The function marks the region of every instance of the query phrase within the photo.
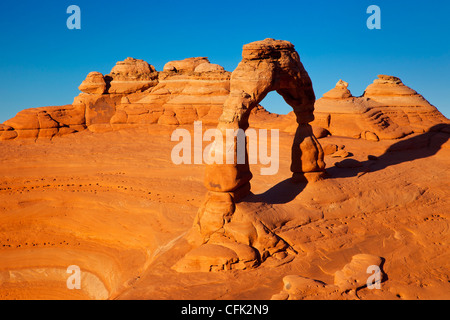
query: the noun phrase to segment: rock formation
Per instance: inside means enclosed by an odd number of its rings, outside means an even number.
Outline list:
[[[296,275],[288,275],[283,278],[284,287],[281,292],[272,296],[272,300],[293,300],[316,299],[319,291],[322,294],[326,293],[329,299],[346,299],[345,294],[351,292],[353,295],[353,299],[358,299],[357,291],[367,287],[368,282],[370,286],[379,286],[386,276],[381,268],[383,264],[383,259],[377,256],[368,254],[358,254],[353,256],[351,262],[345,265],[342,269],[335,272],[334,279],[334,284],[327,284],[321,281],[308,278]],[[368,280],[370,274],[367,271],[375,270],[377,272],[376,277],[379,280]]]
[[[50,138],[57,135],[62,135],[86,129],[85,114],[84,109],[74,105],[67,105],[65,106],[49,107],[35,108],[22,110],[13,118],[4,122],[5,133],[1,135],[0,139],[7,140],[17,138],[31,138],[35,139],[40,138]]]
[[[412,89],[404,85],[399,78],[391,76],[379,75],[373,84],[369,85],[364,92],[364,96],[377,104],[379,109],[388,114],[391,119],[400,126],[410,126],[412,131],[420,133],[426,131],[434,125],[448,121],[444,116],[421,95]]]
[[[209,63],[208,58],[189,58],[184,60],[167,63],[163,71],[159,73],[157,85],[149,92],[131,94],[123,98],[121,104],[117,107],[117,111],[110,124],[115,128],[155,123],[167,125],[190,124],[197,120],[201,120],[206,124],[211,123],[215,124],[221,112],[223,104],[229,92],[229,81],[230,73]],[[207,68],[202,65],[212,65],[211,70],[198,72],[194,70],[198,67]]]
[[[445,118],[437,125],[427,129],[429,124],[439,121],[440,115],[396,78],[382,76],[369,87],[363,97],[353,97],[343,81],[316,103],[309,77],[290,42],[267,39],[244,46],[243,60],[232,74],[202,57],[170,62],[161,73],[142,60],[128,59],[117,64],[109,74],[90,73],[79,87],[82,91],[72,105],[27,109],[0,125],[0,140],[18,140],[0,143],[1,166],[0,299],[251,299],[401,299],[437,299],[449,297],[447,236],[449,227],[450,130]],[[198,119],[221,130],[251,127],[278,128],[295,134],[279,133],[279,175],[252,175],[248,164],[208,165],[205,174],[203,165],[179,166],[168,157],[173,146],[169,137],[177,125],[188,124]],[[293,108],[293,112],[286,116],[268,113],[259,103],[269,90],[277,90]],[[82,290],[68,290],[68,266],[79,266],[82,271]],[[401,140],[376,143],[336,136],[340,133],[372,140],[394,138],[418,130],[430,130]],[[382,268],[382,290],[371,290],[367,287],[373,271]],[[216,146],[210,155],[237,158],[235,141],[232,149],[222,150]],[[327,156],[327,171],[332,178],[306,184],[293,182],[321,179],[323,165],[323,155]],[[23,138],[46,139],[65,134],[69,135],[48,143],[21,143]],[[218,274],[202,274],[209,271],[237,270]],[[262,268],[249,272],[239,270],[254,268],[261,264]],[[289,163],[294,179],[290,178]]]
[[[329,99],[345,99],[350,98],[353,96],[352,95],[348,88],[348,83],[342,80],[339,80],[335,87],[331,90],[326,93],[325,93],[323,97]]]
[[[231,76],[230,87],[230,94],[223,107],[223,112],[219,119],[218,129],[226,136],[226,129],[247,129],[249,125],[248,120],[251,112],[270,91],[277,91],[294,110],[298,126],[296,130],[292,152],[291,170],[295,177],[301,178],[305,174],[312,173],[311,176],[320,175],[324,168],[322,148],[313,134],[309,123],[314,120],[314,108],[315,96],[310,78],[305,70],[293,45],[286,41],[279,41],[271,39],[249,43],[243,47],[243,59]],[[240,187],[248,188],[244,186],[250,181],[251,175],[247,164],[242,167],[232,165],[218,168],[214,165],[207,166],[206,181],[207,188],[212,191],[227,192],[235,190]],[[223,150],[214,150],[213,152],[224,154]]]
[[[420,133],[426,131],[436,124],[448,121],[436,108],[415,91],[404,85],[398,77],[379,75],[373,84],[369,85],[361,97],[353,97],[347,88],[348,84],[341,80],[337,83],[336,87],[324,94],[322,98],[317,100],[315,106],[315,120],[312,124],[326,129],[334,135],[351,137],[377,141],[381,139],[398,139],[415,132]]]
[[[169,61],[171,62],[166,63],[164,67],[163,66],[163,71],[174,72],[179,72],[183,73],[188,72],[194,72],[197,67],[198,66],[205,63],[209,64],[209,61],[207,57],[195,57],[191,58],[187,58],[183,60]]]
[[[158,74],[153,66],[142,60],[138,59],[134,59],[129,57],[123,61],[119,61],[112,69],[109,75],[106,76],[109,83],[108,94],[127,94],[144,91],[149,88],[154,87],[157,83]]]
[[[8,140],[17,138],[51,138],[55,136],[75,132],[86,129],[95,132],[107,131],[152,124],[175,125],[192,123],[197,120],[201,120],[206,124],[217,124],[218,118],[222,112],[222,106],[229,94],[229,84],[230,74],[217,64],[211,64],[207,58],[201,57],[168,62],[162,72],[157,72],[153,66],[142,60],[130,58],[118,62],[107,76],[97,72],[90,72],[79,87],[80,93],[74,100],[72,105],[26,109],[20,112],[13,118],[7,121],[0,129],[0,140]]]
[[[79,87],[79,90],[86,93],[93,94],[101,95],[101,94],[105,93],[107,85],[103,75],[99,72],[94,72],[89,73],[86,78],[81,84]]]
[[[238,202],[250,193],[250,181],[252,177],[248,162],[238,163],[238,138],[234,138],[233,146],[224,149],[227,143],[227,129],[233,131],[240,129],[246,130],[249,126],[249,117],[252,110],[271,91],[276,90],[294,110],[298,125],[293,142],[291,160],[291,170],[295,181],[321,180],[325,166],[323,159],[324,155],[321,146],[313,134],[310,122],[314,120],[314,108],[315,96],[309,76],[301,62],[298,54],[290,42],[270,39],[243,45],[243,59],[232,73],[230,83],[230,93],[224,104],[217,128],[223,135],[223,144],[216,143],[210,154],[212,158],[222,157],[222,164],[214,163],[206,166],[205,184],[208,192],[188,238],[197,247],[175,265],[174,269],[182,272],[219,270],[252,266],[257,265],[269,257],[274,256],[285,258],[289,245],[275,234],[252,211],[238,206]],[[239,142],[244,144],[241,150],[245,153],[244,159],[249,159],[244,139]],[[234,162],[230,165],[226,159],[231,155]]]
[[[129,58],[118,62],[107,75],[91,71],[79,87],[80,93],[69,106],[33,108],[21,111],[13,118],[4,123],[5,127],[0,128],[0,140],[9,140],[17,138],[50,138],[87,129],[93,132],[100,132],[152,124],[171,125],[191,124],[198,119],[207,125],[217,125],[225,102],[232,104],[240,100],[251,103],[252,107],[248,108],[254,116],[247,120],[249,113],[242,109],[239,116],[244,122],[249,121],[253,127],[270,129],[274,128],[295,134],[297,130],[312,130],[316,138],[322,138],[331,134],[377,141],[381,139],[398,139],[414,132],[422,132],[436,124],[448,121],[438,110],[413,90],[403,84],[399,78],[381,75],[366,90],[362,97],[353,97],[348,89],[348,83],[340,80],[335,87],[315,102],[314,120],[307,127],[303,122],[298,126],[298,116],[295,110],[287,115],[278,115],[268,112],[258,104],[254,108],[252,100],[263,98],[268,91],[272,90],[273,75],[261,73],[262,80],[265,76],[269,78],[254,84],[254,88],[242,88],[256,91],[256,96],[248,98],[239,96],[240,88],[231,93],[234,98],[229,98],[231,82],[245,86],[246,76],[256,72],[250,61],[265,61],[263,56],[259,56],[258,50],[247,45],[244,51],[247,61],[236,74],[234,80],[230,82],[231,73],[226,71],[219,65],[210,63],[207,57],[197,57],[167,62],[161,72],[156,71],[155,67],[140,59]],[[277,80],[281,85],[276,89],[290,104],[297,94],[284,87],[289,85],[291,74],[287,73]],[[291,63],[280,59],[280,68],[293,67],[282,65]],[[258,92],[265,86],[269,86],[264,91]],[[230,116],[225,113],[222,118]]]

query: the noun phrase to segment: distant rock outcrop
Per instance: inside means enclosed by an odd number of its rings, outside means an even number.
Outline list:
[[[200,119],[205,125],[216,125],[230,91],[230,81],[231,73],[218,64],[213,64],[205,57],[196,57],[167,62],[162,71],[158,72],[155,67],[142,60],[130,58],[118,62],[106,76],[99,72],[90,72],[79,86],[80,94],[76,97],[71,105],[52,107],[33,108],[20,111],[15,117],[5,122],[0,129],[0,140],[9,140],[17,138],[50,138],[87,129],[93,132],[100,132],[152,124],[171,125],[190,124]],[[404,85],[398,77],[379,75],[377,79],[367,87],[362,97],[353,97],[348,88],[348,83],[342,80],[315,102],[314,121],[310,123],[314,134],[318,138],[334,135],[377,141],[381,139],[397,139],[415,132],[423,132],[439,123],[449,123],[447,119],[422,96],[412,89]],[[294,134],[297,129],[297,118],[294,112],[284,115],[272,114],[259,105],[252,110],[249,122],[252,127],[267,128],[274,128]],[[250,46],[246,51],[251,59],[259,57],[251,57],[252,53]],[[251,68],[242,73],[252,73]]]
[[[109,74],[106,77],[109,83],[108,94],[129,94],[137,92],[141,92],[155,86],[158,82],[158,74],[153,66],[142,60],[129,57],[123,61],[118,61]]]
[[[420,133],[426,131],[431,127],[437,124],[449,121],[444,116],[421,95],[412,89],[404,85],[400,79],[396,77],[383,75],[379,75],[377,79],[367,87],[363,96],[373,102],[376,107],[386,114],[398,125],[402,127],[409,126],[412,131]]]
[[[90,72],[79,87],[80,93],[74,100],[72,105],[57,107],[48,107],[25,109],[0,127],[0,140],[8,140],[18,138],[47,138],[88,129],[93,132],[99,132],[152,124],[175,125],[192,123],[197,120],[201,120],[206,124],[216,124],[222,111],[222,106],[229,94],[229,88],[230,72],[225,71],[223,67],[216,64],[211,64],[207,58],[201,57],[168,62],[162,72],[157,72],[153,66],[142,60],[130,58],[118,62],[107,76],[97,72]]]
[[[107,84],[106,83],[103,75],[99,72],[90,72],[87,76],[85,80],[83,81],[79,87],[79,90],[86,93],[91,94],[101,94],[105,93]]]
[[[353,97],[351,93],[348,89],[348,83],[342,80],[339,80],[335,87],[326,93],[325,93],[323,97],[329,99],[345,99]]]
[[[191,58],[187,58],[183,60],[169,61],[171,62],[166,63],[163,69],[163,71],[174,72],[194,72],[197,66],[198,66],[205,63],[209,64],[209,61],[207,57],[195,57]]]
[[[50,138],[57,135],[61,135],[71,133],[85,129],[85,110],[74,105],[67,105],[65,106],[47,107],[27,109],[21,111],[13,118],[4,122],[4,132],[0,137],[3,140],[7,140],[17,138],[31,138],[35,139],[40,138]]]
[[[123,98],[121,103],[117,108],[117,113],[111,120],[111,125],[115,128],[155,123],[169,125],[188,124],[198,120],[208,123],[216,124],[222,110],[222,106],[229,93],[229,85],[230,73],[209,63],[208,58],[189,58],[184,60],[169,62],[164,67],[165,71],[159,72],[157,85],[149,92],[131,94]],[[209,70],[202,72],[194,71],[200,66],[202,70]]]
[[[449,121],[441,113],[418,93],[403,84],[399,78],[380,74],[373,84],[369,85],[362,97],[353,97],[347,88],[348,84],[341,80],[337,83],[336,87],[324,94],[322,98],[317,100],[315,104],[315,120],[312,124],[326,129],[333,135],[361,138],[376,141],[383,139],[398,139],[415,132],[424,132],[436,124]]]

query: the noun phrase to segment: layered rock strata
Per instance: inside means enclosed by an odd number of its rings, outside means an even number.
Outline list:
[[[379,75],[377,79],[367,87],[362,97],[353,97],[347,88],[348,84],[341,80],[337,83],[336,87],[324,94],[322,98],[317,100],[315,106],[315,120],[312,125],[324,128],[334,135],[358,138],[377,141],[383,139],[398,139],[413,133],[420,133],[428,130],[436,124],[448,122],[446,118],[420,94],[403,84],[399,78],[391,76]]]
[[[290,248],[289,244],[275,234],[260,217],[256,216],[253,211],[241,206],[238,202],[250,193],[250,182],[252,175],[249,165],[245,138],[240,141],[235,137],[232,145],[226,148],[228,131],[235,132],[240,129],[245,130],[250,126],[248,120],[251,112],[270,91],[277,91],[293,109],[298,124],[292,145],[291,170],[295,181],[319,180],[323,175],[325,166],[323,151],[309,124],[314,118],[314,108],[315,96],[309,76],[300,60],[299,56],[290,42],[270,39],[243,45],[243,59],[232,73],[230,83],[230,93],[224,104],[217,128],[222,133],[223,141],[214,145],[209,156],[215,159],[222,158],[221,163],[211,163],[206,166],[205,185],[208,190],[205,200],[199,211],[193,228],[187,238],[196,248],[175,264],[173,269],[183,272],[220,270],[238,268],[246,268],[256,266],[270,257],[286,259]],[[243,156],[238,154],[238,150],[246,154],[242,158],[247,160],[240,163],[236,160]],[[229,158],[234,159],[233,163],[226,162]]]
[[[153,66],[142,60],[130,58],[118,62],[106,76],[98,72],[90,72],[79,87],[81,93],[76,97],[71,105],[56,107],[47,107],[26,109],[20,112],[13,118],[5,122],[0,129],[0,140],[8,140],[18,138],[47,138],[88,129],[93,132],[100,132],[138,126],[154,124],[171,125],[190,124],[199,119],[206,124],[217,124],[217,120],[222,112],[222,107],[229,94],[230,74],[217,64],[211,64],[207,58],[202,57],[168,62],[162,72],[157,72]]]

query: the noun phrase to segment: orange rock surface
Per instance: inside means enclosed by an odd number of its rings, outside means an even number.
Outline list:
[[[48,107],[27,109],[20,112],[13,118],[5,122],[5,133],[0,136],[3,141],[18,138],[46,138],[50,139],[57,135],[72,133],[87,129],[93,132],[101,132],[139,126],[155,124],[171,125],[188,124],[200,119],[204,124],[216,124],[218,118],[222,112],[222,106],[229,93],[229,85],[230,73],[226,71],[220,66],[209,62],[207,58],[191,58],[167,63],[163,71],[157,72],[153,66],[142,60],[132,58],[128,58],[123,61],[118,61],[109,74],[104,76],[98,72],[90,72],[79,87],[82,92],[76,97],[71,105],[59,107]]]
[[[190,230],[205,193],[203,165],[174,165],[170,159],[170,152],[175,143],[170,141],[171,129],[157,124],[149,128],[142,127],[101,133],[87,131],[46,140],[13,140],[0,142],[1,181],[0,186],[0,299],[79,299],[270,299],[282,290],[285,276],[305,277],[323,283],[289,293],[290,299],[449,299],[448,252],[450,158],[449,133],[444,130],[418,134],[396,141],[389,140],[376,142],[358,139],[331,136],[321,139],[321,145],[333,144],[344,147],[361,166],[344,169],[335,165],[343,159],[324,156],[329,178],[315,183],[295,184],[290,182],[290,154],[292,135],[280,132],[280,171],[272,176],[258,175],[261,164],[253,165],[252,195],[237,204],[236,214],[252,221],[251,215],[270,222],[266,227],[277,232],[277,236],[290,246],[292,260],[280,265],[271,257],[257,268],[252,267],[252,251],[240,251],[241,263],[225,249],[241,250],[231,243],[226,245],[207,259],[227,259],[229,265],[242,263],[242,268],[232,271],[189,273],[175,271],[172,267],[190,251],[190,258],[199,253],[183,238]],[[343,269],[357,254],[371,254],[385,259],[381,269],[387,275],[378,291],[355,287],[356,293],[334,288],[336,272]],[[81,290],[68,290],[66,268],[78,264],[83,274]],[[378,160],[367,160],[369,155],[376,156]],[[192,131],[192,125],[182,126]]]
[[[335,88],[324,94],[322,98],[316,101],[315,108],[315,120],[312,124],[326,129],[333,135],[352,137],[375,141],[387,139],[398,139],[413,133],[420,133],[428,130],[435,125],[444,122],[449,123],[445,117],[421,95],[403,84],[399,78],[391,76],[380,75],[373,83],[367,87],[362,97],[353,97],[347,88],[348,84],[342,81],[338,82]]]
[[[101,132],[139,126],[156,124],[171,125],[190,124],[196,121],[201,121],[205,124],[217,124],[224,104],[230,93],[230,73],[217,64],[211,64],[207,57],[197,57],[168,62],[160,73],[153,66],[142,60],[130,58],[117,62],[109,74],[104,76],[98,72],[90,72],[78,88],[82,91],[74,100],[72,105],[26,109],[4,123],[8,130],[0,129],[0,140],[8,140],[17,138],[50,139],[57,135],[72,133],[87,129],[93,132]],[[322,138],[330,134],[376,141],[388,139],[396,139],[415,133],[425,132],[435,124],[449,121],[421,95],[403,84],[399,78],[391,76],[381,75],[366,90],[363,96],[354,98],[348,88],[348,83],[342,80],[314,104],[314,121],[310,123],[317,138]],[[250,110],[255,116],[248,120],[254,128],[274,128],[294,134],[297,129],[297,118],[294,111],[286,115],[278,115],[267,112],[261,104]],[[250,43],[244,51],[250,60],[254,59]],[[251,69],[243,70],[244,74],[251,73]]]
[[[160,73],[145,61],[129,58],[117,63],[108,76],[91,72],[80,86],[81,92],[70,106],[25,109],[0,126],[0,299],[364,299],[450,299],[448,254],[450,198],[450,125],[437,109],[395,77],[379,76],[362,97],[352,97],[344,80],[316,102],[311,82],[293,45],[286,41],[268,39],[244,45],[243,60],[232,74],[202,57],[169,62]],[[203,120],[203,128],[250,127],[279,129],[279,171],[272,175],[258,175],[264,164],[217,166],[201,164],[174,164],[171,159],[172,148],[179,142],[170,141],[174,129],[183,128],[192,133],[194,120]],[[270,90],[277,90],[293,108],[293,113],[284,116],[268,113],[259,103]],[[69,266],[78,266],[81,271],[81,289],[70,289],[67,285]],[[367,287],[372,268],[380,270],[380,288]]]

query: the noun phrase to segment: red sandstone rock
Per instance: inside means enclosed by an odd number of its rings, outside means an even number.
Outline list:
[[[206,57],[196,57],[167,63],[163,72],[156,72],[155,68],[143,60],[129,58],[118,62],[109,75],[105,76],[97,72],[90,72],[79,88],[83,93],[76,97],[72,106],[36,108],[22,111],[15,117],[5,122],[13,129],[3,135],[4,139],[46,136],[59,135],[82,130],[87,127],[92,131],[117,130],[156,123],[168,125],[190,124],[198,120],[207,125],[216,125],[220,117],[227,119],[229,111],[221,112],[225,103],[230,104],[243,102],[252,104],[251,99],[245,102],[247,98],[238,96],[234,93],[230,96],[230,74],[220,66],[210,63]],[[415,91],[404,85],[399,78],[381,75],[366,90],[363,97],[353,97],[348,89],[348,83],[340,80],[335,87],[314,103],[314,120],[311,124],[316,138],[323,138],[330,134],[376,141],[401,138],[413,132],[424,132],[437,123],[449,123],[446,118]],[[269,39],[262,42],[249,44],[243,47],[244,59],[234,76],[232,81],[235,87],[257,92],[263,97],[267,80],[271,78],[270,50],[278,49],[289,53],[293,45]],[[297,121],[304,122],[311,118],[311,110],[302,113],[297,110],[294,103],[293,112],[283,116],[269,113],[260,106],[248,108],[252,112],[246,113],[246,106],[239,111],[252,126],[258,128],[277,129],[295,134],[298,125]],[[259,73],[260,79],[251,89],[248,79],[255,72]],[[281,59],[280,70],[293,67],[288,61],[292,58]],[[289,86],[289,77],[282,75],[277,81],[283,86]],[[257,72],[252,66],[257,60],[259,64]],[[61,131],[54,128],[70,128]],[[43,111],[41,117],[36,115]]]
[[[356,294],[356,290],[366,287],[368,282],[372,285],[376,285],[380,289],[384,274],[381,269],[382,259],[378,256],[367,254],[357,254],[352,257],[352,261],[345,265],[342,269],[335,272],[334,284],[327,284],[321,281],[308,278],[297,275],[288,275],[283,278],[283,290],[279,293],[272,296],[272,300],[295,300],[314,299],[318,292],[327,295],[329,299],[353,299],[357,298]],[[374,272],[375,269],[377,273],[375,281],[368,281],[368,279]],[[346,294],[350,294],[349,296],[345,297]]]
[[[17,137],[17,132],[14,131],[12,127],[2,124],[0,124],[0,140],[9,140],[13,139]]]
[[[163,66],[163,71],[180,72],[194,72],[197,66],[202,65],[200,64],[208,63],[209,65],[209,61],[208,58],[204,57],[194,57],[192,58],[187,58],[183,60],[169,61],[171,62],[166,63],[164,67]]]
[[[179,272],[205,272],[216,271],[231,270],[233,264],[237,263],[239,259],[237,254],[232,250],[224,246],[211,244],[205,244],[191,251],[181,260],[173,266],[173,269]]]
[[[89,129],[93,129],[93,126],[101,127],[110,126],[110,120],[114,115],[116,111],[116,105],[119,104],[122,97],[121,95],[115,95],[111,94],[103,95],[95,95],[82,93],[74,99],[73,105],[81,110],[85,110],[85,124]]]
[[[348,83],[342,80],[339,80],[335,87],[336,88],[334,88],[323,95],[324,98],[333,99],[346,99],[352,97],[351,93],[348,89]]]
[[[400,79],[396,77],[383,75],[379,75],[377,79],[365,89],[364,97],[369,98],[374,105],[374,109],[376,108],[382,112],[388,114],[391,120],[401,127],[409,127],[412,131],[420,133],[437,124],[449,121],[421,95],[412,89],[404,85]]]
[[[189,256],[190,247],[182,236],[191,226],[204,191],[202,166],[179,167],[167,160],[172,145],[168,137],[173,129],[159,126],[142,127],[127,131],[98,134],[83,132],[46,143],[0,142],[2,157],[0,195],[2,202],[2,216],[0,274],[0,297],[8,299],[39,298],[63,299],[78,298],[142,299],[169,298],[265,299],[284,288],[276,298],[291,299],[429,299],[447,297],[446,249],[441,243],[443,234],[448,230],[447,211],[449,169],[448,124],[431,128],[427,133],[398,141],[369,142],[337,137],[324,138],[323,143],[333,142],[341,148],[344,143],[366,167],[368,154],[375,154],[378,158],[373,171],[358,178],[352,174],[308,184],[298,189],[289,181],[284,181],[288,171],[272,176],[255,176],[252,181],[253,196],[236,203],[233,216],[226,215],[221,229],[211,234],[221,223],[213,209],[228,207],[215,199],[199,221],[208,232],[208,239],[200,238],[198,248],[206,240],[217,247],[196,250]],[[385,257],[389,279],[382,283],[382,290],[369,290],[363,286],[370,275],[367,262],[345,267],[353,255],[369,253]],[[75,263],[82,268],[83,290],[66,290],[67,266]],[[66,116],[74,111],[67,106],[46,108],[48,114],[58,123],[80,121]],[[280,163],[289,164],[292,136],[280,133]],[[223,271],[217,275],[206,275],[198,272],[187,275],[174,272],[169,268],[186,254],[189,259],[179,263],[183,271],[213,271]],[[130,107],[129,116],[139,115],[146,110],[137,104]],[[0,136],[17,133],[11,126],[0,125]],[[229,272],[225,270],[252,268],[263,262],[262,268],[248,272]],[[119,102],[130,104],[140,97],[136,95],[121,98]],[[342,288],[333,284],[334,279],[342,279]],[[336,169],[331,170],[353,173],[358,170]],[[60,126],[58,134],[71,128]],[[188,283],[181,291],[179,283]],[[337,276],[337,270],[342,270],[343,277]],[[221,193],[224,198],[235,193]],[[387,147],[397,152],[384,152]],[[410,286],[412,282],[425,285]]]
[[[374,255],[366,254],[359,254],[354,256],[353,255],[351,262],[345,265],[342,270],[340,270],[335,273],[334,284],[338,286],[342,290],[357,289],[366,286],[367,280],[373,271],[368,273],[367,271],[369,267],[374,266],[380,268],[383,261],[380,257]],[[382,279],[383,275],[380,270],[380,282]]]
[[[333,154],[338,151],[338,146],[334,144],[326,144],[322,146],[324,154],[325,155],[329,155]]]
[[[221,66],[217,64],[205,63],[201,63],[195,68],[194,72],[200,73],[205,72],[211,72],[224,71],[224,68]]]
[[[112,69],[109,75],[104,77],[110,79],[108,93],[113,94],[127,94],[146,90],[154,86],[158,83],[157,78],[158,74],[153,66],[142,60],[129,57],[123,61],[119,61]]]
[[[334,135],[365,139],[374,141],[401,138],[414,132],[421,132],[439,123],[444,123],[448,121],[436,108],[432,106],[420,95],[410,88],[404,85],[398,77],[380,75],[366,90],[362,97],[352,97],[346,88],[346,83],[340,81],[335,88],[327,93],[315,103],[315,121],[311,124],[327,129]]]
[[[229,83],[230,73],[221,69],[213,70],[202,73],[187,71],[183,68],[179,72],[161,72],[159,75],[159,83],[148,93],[128,95],[129,102],[125,105],[129,107],[123,108],[120,104],[117,108],[126,112],[133,104],[137,105],[140,110],[148,110],[145,112],[141,112],[141,116],[129,117],[127,122],[130,126],[141,123],[148,123],[142,118],[148,118],[148,114],[151,114],[151,122],[154,123],[175,125],[180,124],[190,124],[197,120],[201,120],[205,124],[217,124],[218,119],[222,111],[222,105],[227,98],[229,93]],[[196,60],[188,60],[192,62]]]
[[[87,76],[85,80],[83,81],[79,87],[79,90],[85,93],[98,94],[103,94],[106,90],[106,83],[102,74],[98,72],[90,72]]]
[[[291,42],[266,39],[243,46],[243,58],[230,78],[230,93],[224,104],[217,128],[222,132],[223,139],[222,146],[216,143],[211,150],[210,157],[223,159],[222,164],[213,163],[207,165],[205,175],[205,186],[209,191],[198,213],[192,229],[186,239],[193,243],[198,242],[203,244],[177,262],[174,269],[196,271],[200,268],[191,266],[191,255],[206,245],[222,245],[231,241],[246,246],[250,246],[257,250],[260,258],[250,265],[256,265],[270,257],[277,260],[288,259],[289,245],[270,230],[267,221],[263,221],[251,212],[237,210],[236,202],[250,193],[250,181],[252,177],[248,162],[237,164],[237,142],[230,148],[226,148],[226,130],[248,129],[249,124],[248,120],[252,111],[269,91],[275,90],[283,96],[287,103],[293,107],[298,125],[296,130],[292,148],[291,165],[290,169],[293,173],[293,181],[310,180],[318,181],[325,167],[324,155],[320,144],[314,136],[312,128],[308,123],[314,119],[313,113],[315,97],[311,81],[299,58]],[[242,260],[249,261],[246,253],[244,258],[238,255],[236,263]],[[228,164],[226,160],[229,155],[234,159],[234,163]],[[202,268],[211,270],[210,262],[205,260],[206,266]],[[242,149],[247,153],[247,148]],[[197,260],[202,260],[199,255]]]
[[[3,135],[4,139],[12,139],[17,137],[20,138],[31,138],[35,139],[40,138],[51,138],[56,135],[61,135],[83,130],[85,126],[84,107],[70,105],[65,106],[47,107],[26,109],[21,111],[13,118],[5,122],[5,123],[11,132]],[[71,130],[60,130],[63,128],[71,128]]]

